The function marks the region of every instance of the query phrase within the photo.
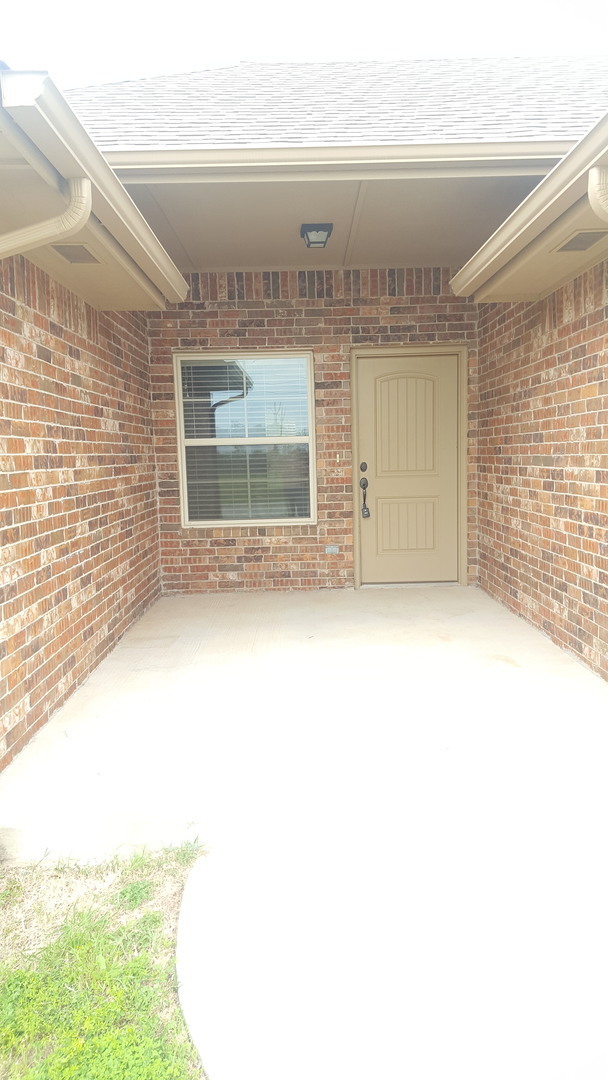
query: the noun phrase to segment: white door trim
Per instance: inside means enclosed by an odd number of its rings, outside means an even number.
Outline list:
[[[468,349],[463,343],[451,344],[439,344],[423,343],[419,345],[361,348],[352,348],[351,353],[351,383],[352,463],[353,519],[354,571],[355,588],[361,587],[360,519],[361,498],[358,463],[355,459],[358,449],[359,434],[358,427],[358,392],[357,361],[361,358],[369,358],[393,356],[455,355],[457,363],[458,402],[457,406],[458,442],[457,498],[458,506],[457,540],[458,544],[458,582],[466,585],[468,580],[468,498],[467,483],[468,443]]]

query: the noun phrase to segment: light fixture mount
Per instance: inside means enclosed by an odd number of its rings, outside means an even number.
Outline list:
[[[325,248],[333,229],[333,223],[313,223],[311,224],[302,224],[300,230],[300,237],[305,240],[307,248]]]

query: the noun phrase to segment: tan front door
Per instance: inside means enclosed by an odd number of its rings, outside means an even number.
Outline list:
[[[357,419],[358,445],[353,463],[358,504],[355,512],[360,534],[360,567],[362,584],[449,581],[458,579],[458,355],[422,351],[418,354],[364,354],[356,356]],[[363,492],[358,483],[363,478],[368,480],[366,494],[369,517],[362,517]]]

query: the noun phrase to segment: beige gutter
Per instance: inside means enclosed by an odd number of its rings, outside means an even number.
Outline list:
[[[187,294],[188,285],[114,173],[93,143],[63,97],[46,74],[3,71],[0,75],[1,103],[6,113],[29,141],[63,178],[88,177],[92,186],[92,212],[144,274],[148,276],[156,291],[172,302],[183,300]]]
[[[460,166],[456,165],[406,167],[397,165],[391,167],[371,166],[367,168],[355,166],[282,170],[235,168],[229,171],[221,168],[194,168],[187,170],[142,170],[131,168],[116,168],[116,173],[125,185],[167,185],[189,183],[277,183],[328,181],[349,181],[362,182],[374,180],[406,180],[514,177],[536,177],[539,181],[555,163],[551,161],[551,166],[544,165],[528,166]]]
[[[12,146],[23,160],[44,180],[48,187],[61,194],[65,191],[65,182],[57,171],[11,118],[4,109],[0,109],[0,131],[4,137]],[[2,86],[0,77],[0,105],[2,98]]]
[[[70,200],[68,205],[60,215],[13,231],[0,236],[0,259],[27,252],[48,244],[66,240],[78,233],[88,221],[91,213],[91,181],[87,178],[76,178],[68,181],[68,187]]]
[[[453,162],[542,161],[560,159],[576,144],[571,140],[470,143],[335,146],[281,147],[224,147],[173,149],[125,149],[104,151],[104,157],[116,170],[127,167],[150,168],[233,167],[240,166],[255,167],[326,166],[330,164],[365,164]]]
[[[207,180],[215,182],[256,181],[321,180],[488,176],[510,176],[545,175],[574,144],[570,141],[504,143],[418,144],[394,146],[243,148],[175,149],[106,151],[104,156],[123,182],[137,184],[199,182]]]
[[[539,184],[454,277],[451,282],[454,293],[461,296],[471,296],[509,263],[560,216],[588,192],[588,171],[603,162],[608,153],[608,115],[600,120],[591,130]]]
[[[588,189],[588,194],[590,205],[597,216],[604,220],[608,220],[608,168],[593,167],[589,172]]]

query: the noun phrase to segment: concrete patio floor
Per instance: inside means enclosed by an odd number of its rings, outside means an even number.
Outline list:
[[[598,1080],[608,1075],[606,1036],[608,1009],[608,685],[478,590],[452,586],[305,593],[231,594],[162,598],[0,777],[0,843],[8,859],[100,858],[144,844],[153,848],[199,836],[206,849],[186,888],[178,945],[184,1011],[210,1080],[464,1080]]]

